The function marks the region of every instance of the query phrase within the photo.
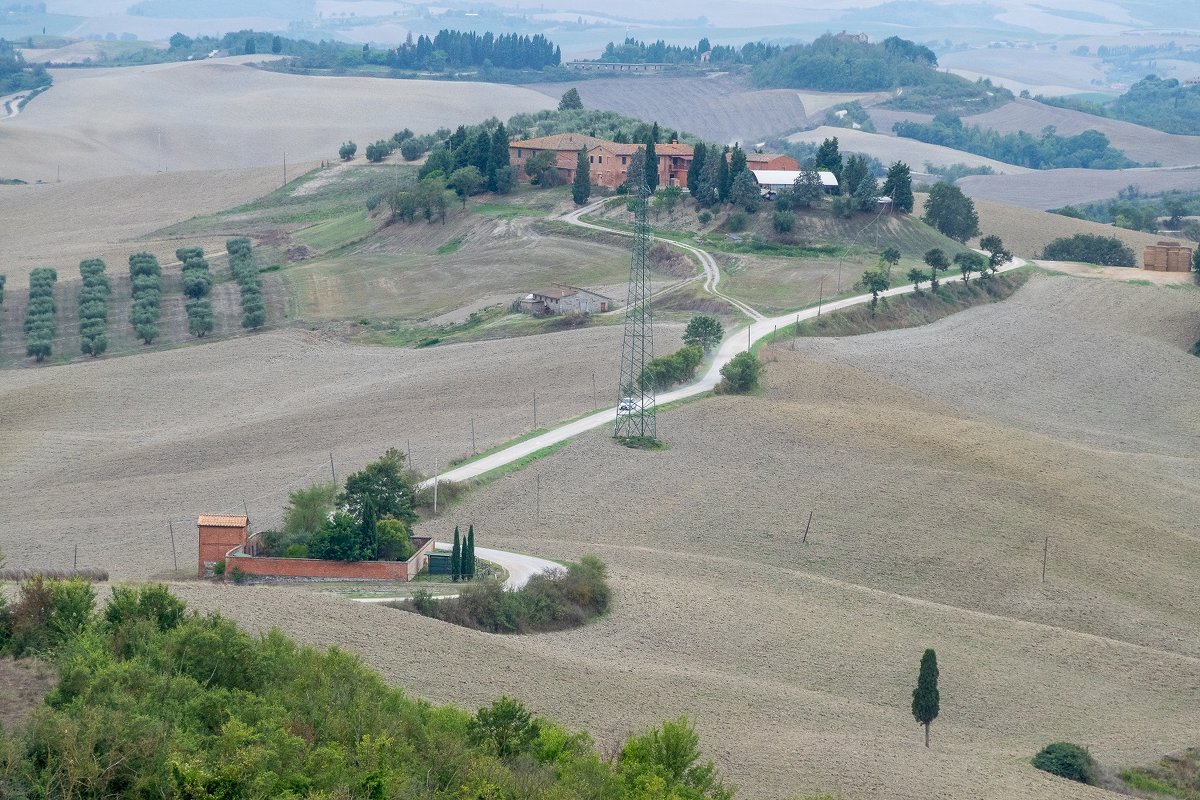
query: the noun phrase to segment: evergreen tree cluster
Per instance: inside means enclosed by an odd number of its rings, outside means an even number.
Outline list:
[[[202,247],[189,247],[177,249],[176,256],[182,264],[182,288],[186,298],[185,309],[188,320],[189,333],[200,339],[213,330],[214,318],[210,298],[212,279],[208,263],[204,258]]]
[[[80,262],[80,271],[82,279],[82,288],[79,299],[80,334],[81,338],[81,353],[98,357],[106,351],[108,344],[107,330],[108,302],[111,292],[111,283],[106,274],[106,265],[101,259],[89,259]]]
[[[732,800],[734,792],[700,753],[698,736],[685,718],[628,738],[613,758],[603,757],[590,737],[530,714],[522,704],[505,696],[473,713],[416,699],[363,666],[359,657],[337,648],[322,651],[296,643],[277,630],[250,636],[221,614],[192,612],[163,586],[113,587],[111,598],[98,604],[94,587],[82,581],[26,581],[7,606],[0,600],[0,650],[6,657],[34,654],[60,677],[25,725],[0,729],[5,797],[340,798],[605,798],[609,800]],[[596,583],[575,580],[552,596],[581,599]]]
[[[760,42],[747,43],[741,47],[721,45],[712,46],[707,38],[701,39],[695,47],[668,45],[661,39],[649,44],[627,36],[621,44],[608,43],[598,60],[607,63],[645,63],[694,64],[699,63],[703,54],[708,53],[708,62],[723,64],[757,64],[780,53],[781,47]]]
[[[453,582],[474,580],[476,576],[475,536],[473,524],[470,524],[466,538],[461,537],[459,527],[455,526],[451,558],[451,576]]]
[[[258,268],[255,264],[250,240],[245,237],[234,237],[226,241],[226,249],[228,254],[231,273],[234,279],[239,285],[243,313],[242,327],[251,329],[260,327],[266,323],[266,310],[262,295],[261,277]]]
[[[619,143],[645,143],[651,135],[653,125],[615,112],[581,109],[546,110],[514,115],[508,122],[509,129],[515,138],[532,138],[562,133],[581,133]],[[676,141],[696,143],[695,137],[670,129],[662,129],[656,140],[658,143]]]
[[[415,42],[408,42],[398,48],[386,51],[383,63],[392,68],[435,70],[446,68],[480,67],[488,63],[498,68],[539,70],[561,65],[561,49],[542,34],[533,35],[480,33],[443,29],[433,37],[419,36]]]
[[[479,125],[471,126],[460,126],[442,141],[433,146],[425,163],[418,172],[419,179],[424,180],[436,177],[446,183],[457,171],[470,167],[475,167],[483,181],[473,191],[459,194],[472,193],[485,190],[503,194],[510,192],[516,180],[510,161],[508,128],[493,118]]]
[[[52,343],[57,331],[55,316],[57,309],[54,297],[54,289],[57,279],[57,273],[53,268],[39,267],[31,271],[29,279],[29,292],[23,329],[26,339],[26,355],[40,362],[52,355]]]
[[[151,253],[143,251],[130,255],[129,260],[133,305],[130,320],[139,338],[146,344],[150,344],[158,335],[158,324],[161,314],[161,269],[156,257]]]
[[[959,116],[939,113],[930,123],[907,121],[897,122],[892,128],[897,135],[933,144],[946,146],[1008,163],[1035,169],[1082,168],[1093,169],[1121,169],[1144,166],[1126,157],[1123,152],[1112,147],[1106,135],[1094,129],[1086,130],[1076,135],[1064,137],[1057,134],[1052,126],[1046,126],[1038,138],[1024,131],[1004,135],[993,129],[964,125]]]

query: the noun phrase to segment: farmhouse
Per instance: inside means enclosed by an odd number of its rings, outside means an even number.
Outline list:
[[[802,173],[798,170],[774,170],[752,169],[750,171],[760,188],[762,195],[771,200],[780,189],[791,189]],[[818,171],[817,174],[820,180],[824,191],[828,194],[837,194],[839,190],[839,184],[833,173],[826,171]]]
[[[555,156],[555,163],[561,183],[571,183],[575,177],[579,150],[590,150],[600,144],[608,144],[605,140],[583,134],[565,133],[511,142],[509,146],[510,161],[519,181],[529,181],[525,171],[525,166],[530,159],[542,152],[552,152]]]
[[[751,152],[746,152],[747,167],[752,170],[799,170],[799,164],[796,159],[786,155],[778,154]]]
[[[1178,242],[1166,241],[1160,241],[1155,245],[1150,245],[1145,248],[1143,261],[1145,270],[1175,272],[1187,272],[1192,270],[1193,249]]]
[[[589,170],[592,184],[614,189],[625,183],[628,177],[628,169],[632,158],[639,148],[644,148],[643,144],[603,142],[588,151]],[[659,186],[686,186],[687,173],[693,159],[694,149],[692,145],[674,142],[659,144],[655,147],[658,164]]]
[[[552,287],[532,292],[521,299],[521,309],[529,313],[543,315],[569,313],[604,313],[614,306],[614,299],[585,289],[556,284]]]

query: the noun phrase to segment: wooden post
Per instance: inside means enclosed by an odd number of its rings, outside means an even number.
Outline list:
[[[536,474],[535,503],[535,519],[540,521],[540,472]]]
[[[78,547],[77,542],[74,546],[74,551],[73,570],[78,570]]]
[[[803,533],[802,544],[806,543],[807,538],[813,517],[813,511],[810,511],[804,534]]]
[[[171,538],[172,551],[174,567],[175,571],[178,571],[178,567],[176,549],[175,540],[173,530],[173,522],[168,521]],[[77,559],[77,544],[76,546],[76,561]]]
[[[537,425],[537,403],[536,390],[533,394],[533,429],[536,430],[538,426]]]
[[[472,455],[477,454],[476,442],[475,431],[475,423],[472,417],[471,424]]]
[[[331,475],[332,481],[335,486],[337,486],[336,473],[333,456],[332,452],[330,452],[330,459]]]
[[[434,487],[433,510],[433,514],[437,515],[438,495],[438,461],[435,455],[434,478]]]
[[[592,376],[593,398],[593,409],[598,407],[596,380],[595,372],[593,370]]]
[[[1046,535],[1044,543],[1042,573],[1042,582],[1045,583],[1048,552],[1048,535]]]

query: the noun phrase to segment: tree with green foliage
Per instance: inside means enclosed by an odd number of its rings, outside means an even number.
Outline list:
[[[881,293],[887,290],[890,286],[890,281],[887,275],[882,271],[878,269],[869,269],[862,274],[861,282],[865,289],[871,293],[872,297],[869,306],[873,315],[874,313]]]
[[[1012,259],[1012,255],[1004,246],[1000,237],[995,235],[989,235],[981,238],[980,243],[980,247],[989,253],[989,266],[994,275],[1000,266]]]
[[[1064,261],[1078,261],[1105,266],[1137,267],[1137,260],[1134,251],[1117,238],[1090,234],[1077,234],[1071,237],[1063,237],[1056,239],[1045,246],[1041,257],[1049,260]]]
[[[922,295],[923,293],[920,287],[921,283],[929,279],[929,273],[915,267],[908,270],[907,277],[914,287],[914,292],[918,295]]]
[[[146,344],[150,344],[158,335],[158,323],[161,313],[161,269],[155,256],[145,251],[130,255],[129,259],[133,305],[130,316],[130,321],[140,339]]]
[[[347,477],[343,490],[337,498],[337,505],[344,509],[361,525],[364,520],[364,513],[369,502],[376,519],[393,518],[410,524],[417,519],[413,506],[415,488],[411,475],[405,470],[405,455],[395,448],[389,448],[382,457]]]
[[[81,353],[95,357],[104,353],[108,345],[107,329],[108,301],[111,294],[111,284],[105,273],[106,267],[101,259],[88,259],[81,262],[80,269],[82,280],[82,288],[79,299],[80,341]]]
[[[986,269],[986,260],[980,254],[969,251],[956,254],[953,260],[958,267],[963,278],[964,285],[969,283],[970,275],[974,272],[984,272]]]
[[[655,192],[659,184],[659,161],[656,151],[656,144],[659,134],[658,122],[655,122],[646,140],[645,146],[644,163],[645,185],[651,193]]]
[[[582,110],[584,107],[579,93],[576,87],[572,87],[565,92],[561,97],[558,106],[558,111]]]
[[[793,185],[793,203],[800,207],[808,207],[820,200],[824,194],[824,188],[816,169],[802,168]]]
[[[472,580],[476,577],[475,535],[473,525],[470,523],[466,539],[465,554],[466,556],[464,573],[467,579]]]
[[[725,202],[729,200],[732,186],[732,175],[729,162],[729,148],[725,147],[718,159],[717,186],[719,193],[719,198],[721,202]]]
[[[846,159],[840,175],[838,176],[842,194],[854,196],[860,184],[870,172],[867,161],[863,156],[856,154],[851,154]]]
[[[1200,247],[1193,252],[1192,265],[1193,271],[1200,273]],[[0,275],[0,302],[2,302],[3,294],[3,275]]]
[[[180,32],[177,32],[169,38],[169,45],[171,49],[180,50],[188,49],[193,45],[193,40]]]
[[[337,486],[332,483],[323,483],[295,490],[290,493],[288,503],[284,510],[283,532],[286,543],[308,539],[323,527],[334,510],[338,491]]]
[[[572,187],[572,197],[575,204],[581,206],[587,203],[590,198],[592,189],[588,158],[585,149],[581,148],[578,154],[575,175]]]
[[[488,190],[495,193],[504,194],[511,190],[511,166],[508,133],[503,123],[499,123],[492,133],[486,173],[488,181]]]
[[[931,290],[936,290],[939,285],[938,276],[939,271],[945,271],[950,265],[950,261],[944,252],[939,248],[934,248],[927,251],[924,256],[924,261],[930,268],[930,276]]]
[[[794,228],[796,219],[794,213],[789,210],[781,208],[777,208],[772,215],[772,228],[779,234],[789,234]]]
[[[555,152],[546,150],[538,152],[525,161],[525,172],[533,185],[544,187],[552,187],[558,185],[558,177],[557,162]]]
[[[498,758],[507,759],[531,750],[540,733],[540,725],[520,702],[504,695],[487,707],[481,708],[468,725],[468,735],[472,743],[483,746]]]
[[[734,178],[729,199],[732,204],[742,208],[748,213],[756,213],[760,206],[762,201],[761,191],[751,172],[744,169]]]
[[[379,163],[393,151],[388,141],[379,140],[375,142],[367,145],[365,153],[367,160],[372,163]]]
[[[897,265],[902,258],[902,254],[900,250],[893,246],[889,246],[882,251],[880,255],[881,260],[888,264],[889,270]]]
[[[710,208],[720,202],[720,165],[723,161],[723,157],[718,149],[714,146],[706,152],[703,167],[697,179],[697,184],[692,190],[692,194],[698,205],[703,208]]]
[[[854,190],[853,196],[854,204],[858,211],[866,213],[875,213],[878,209],[879,186],[874,176],[867,172],[862,178]]]
[[[283,47],[283,39],[278,35],[272,36],[271,52],[274,54],[278,54],[282,53]]]
[[[6,276],[4,274],[0,274],[0,306],[3,306],[5,284],[6,280]]]
[[[745,152],[736,142],[729,154],[729,172],[731,181],[735,181],[740,174],[747,170],[748,160]]]
[[[363,539],[361,522],[354,515],[338,510],[309,540],[307,546],[310,557],[318,559],[344,561],[362,561],[373,560],[375,556],[374,550],[368,549]]]
[[[758,388],[763,366],[754,354],[747,351],[743,351],[735,356],[721,368],[722,382],[718,388],[722,393],[739,394],[750,392]]]
[[[659,729],[627,740],[621,750],[618,767],[632,796],[654,796],[666,798],[712,798],[716,800],[733,800],[735,789],[722,783],[713,762],[700,763],[699,738],[688,720],[682,717],[674,722],[667,722]]]
[[[959,242],[963,242],[979,233],[978,225],[979,221],[973,202],[955,185],[945,182],[938,182],[932,187],[924,205],[924,221],[948,237]]]
[[[451,558],[451,576],[453,582],[458,582],[462,576],[462,552],[460,534],[458,526],[455,526]]]
[[[914,205],[914,197],[912,186],[911,172],[909,166],[903,162],[897,161],[889,167],[885,180],[880,190],[880,194],[891,198],[893,210],[908,213],[912,212]]]
[[[840,183],[843,169],[843,162],[837,137],[825,138],[818,148],[814,157],[814,166],[817,171],[830,171]]]
[[[354,157],[357,151],[357,144],[351,140],[349,140],[341,145],[339,149],[339,157],[344,161],[349,161]]]
[[[407,561],[415,551],[411,541],[411,530],[407,524],[400,520],[389,518],[379,519],[376,525],[376,559],[382,561]]]
[[[690,193],[694,196],[698,193],[701,182],[701,177],[704,171],[707,155],[707,146],[704,142],[700,142],[694,145],[692,162],[690,162],[686,181],[686,185]]]
[[[939,671],[935,651],[926,648],[921,659],[917,684],[912,693],[912,713],[917,722],[924,726],[925,738],[925,746],[929,748],[929,726],[939,714],[940,706],[940,698],[938,686]]]
[[[465,209],[467,198],[482,191],[486,185],[486,180],[478,168],[472,165],[455,170],[447,181],[447,186],[455,191],[461,201],[463,210]]]
[[[1096,784],[1098,776],[1097,766],[1094,759],[1087,750],[1074,744],[1065,742],[1054,742],[1045,747],[1032,759],[1032,765],[1036,768],[1073,781],[1091,785]]]

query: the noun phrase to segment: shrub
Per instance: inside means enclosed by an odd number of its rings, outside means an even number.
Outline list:
[[[422,150],[418,142],[414,139],[410,138],[402,142],[399,148],[402,156],[405,161],[413,161],[421,156]]]
[[[724,223],[725,229],[731,232],[737,233],[745,230],[748,223],[747,215],[743,212],[739,211],[735,211],[728,215]]]
[[[289,545],[283,550],[282,557],[287,558],[308,558],[309,554],[307,546],[299,543],[294,543]]]
[[[357,144],[352,141],[344,142],[339,149],[339,157],[344,161],[348,161],[353,158],[357,151]]]
[[[94,356],[100,356],[108,347],[107,327],[107,302],[111,293],[111,285],[105,273],[105,263],[97,258],[81,261],[80,268],[83,284],[80,296],[79,314],[80,318],[81,352]]]
[[[741,352],[730,360],[720,371],[723,379],[717,390],[723,393],[740,394],[752,391],[758,387],[763,365],[752,352]]]
[[[261,293],[261,279],[259,271],[254,263],[251,242],[245,237],[237,237],[226,241],[226,248],[229,255],[231,273],[240,286],[243,313],[242,326],[246,328],[259,328],[267,322],[267,316]]]
[[[377,142],[367,145],[365,153],[368,161],[372,163],[376,163],[380,162],[391,153],[392,149],[390,144],[382,139]]]
[[[652,387],[657,390],[664,389],[678,383],[692,379],[699,365],[703,360],[703,350],[700,346],[689,344],[672,355],[655,358],[645,366],[639,378],[639,386],[643,389]]]
[[[778,209],[772,214],[772,224],[775,231],[780,234],[789,233],[794,229],[795,221],[795,217],[793,213],[787,210]]]
[[[146,344],[150,344],[158,335],[157,325],[161,312],[161,269],[155,256],[147,252],[140,252],[129,256],[129,262],[133,303],[130,320],[138,336]]]
[[[1046,746],[1034,757],[1032,764],[1036,768],[1067,779],[1087,784],[1094,784],[1097,776],[1096,762],[1086,750],[1074,744],[1063,742],[1056,742]]]
[[[376,524],[376,543],[378,560],[385,561],[407,561],[415,551],[411,541],[411,533],[408,526],[404,522],[394,519],[383,519]]]
[[[701,225],[706,225],[712,221],[713,217],[712,213],[707,210],[702,210],[698,215],[697,219]]]
[[[35,358],[39,362],[50,356],[52,351],[52,340],[56,337],[57,329],[54,317],[57,309],[54,299],[54,287],[57,280],[57,273],[53,269],[43,267],[32,270],[29,279],[29,293],[23,330],[26,336],[26,356]]]
[[[1053,241],[1045,247],[1042,257],[1049,260],[1070,261],[1078,261],[1107,266],[1136,267],[1137,263],[1135,253],[1117,238],[1088,234],[1077,234],[1071,237],[1063,237]]]

